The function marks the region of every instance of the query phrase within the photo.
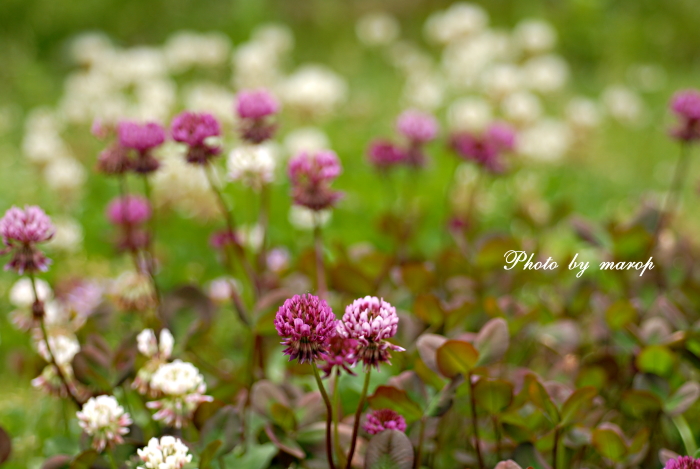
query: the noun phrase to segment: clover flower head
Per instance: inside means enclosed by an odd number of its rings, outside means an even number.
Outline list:
[[[113,396],[102,395],[90,398],[83,406],[81,411],[77,412],[80,427],[85,431],[85,433],[93,438],[92,443],[93,448],[99,452],[103,451],[106,447],[124,443],[123,436],[129,432],[128,426],[132,423],[130,416],[117,401]]]
[[[217,144],[216,140],[221,134],[221,130],[219,122],[212,114],[206,113],[197,113],[189,111],[184,111],[175,117],[171,124],[171,135],[174,141],[186,144],[188,147],[186,158],[187,162],[194,164],[206,164],[213,157],[219,155],[222,147]]]
[[[336,335],[336,317],[326,301],[310,294],[303,294],[287,299],[277,312],[274,323],[279,336],[286,339],[281,343],[287,347],[283,353],[290,356],[290,361],[298,358],[300,363],[317,361],[323,359],[323,355],[328,351],[329,340]]]
[[[141,123],[132,121],[121,121],[117,127],[117,132],[119,144],[123,147],[133,149],[141,153],[148,151],[164,143],[166,136],[166,132],[162,125],[152,122]]]
[[[174,339],[171,333],[168,329],[162,329],[159,335],[159,340],[156,339],[156,335],[152,329],[146,329],[137,335],[137,347],[140,353],[149,358],[156,356],[162,359],[166,359],[170,358],[174,344]]]
[[[464,159],[473,161],[490,171],[496,173],[502,172],[504,168],[503,162],[501,156],[505,153],[511,151],[515,148],[516,136],[515,132],[509,125],[497,122],[489,126],[483,133],[479,134],[468,132],[460,132],[453,135],[451,139],[451,145],[458,155]]]
[[[97,162],[97,170],[105,174],[112,175],[121,175],[133,169],[133,162],[129,156],[129,149],[120,145],[117,143],[113,143],[100,153]]]
[[[402,163],[406,158],[406,152],[396,145],[386,140],[378,140],[371,143],[367,151],[367,156],[370,163],[374,166],[381,169],[390,167]]]
[[[23,209],[14,206],[7,210],[0,222],[0,236],[6,247],[0,254],[12,253],[13,255],[9,263],[5,266],[5,270],[14,270],[18,273],[44,271],[48,270],[50,260],[36,247],[37,243],[45,242],[51,239],[55,232],[55,228],[50,219],[42,209],[36,206],[27,206]]]
[[[290,159],[288,167],[288,174],[292,183],[292,196],[295,204],[307,207],[316,211],[331,207],[342,197],[342,193],[331,189],[329,184],[341,174],[342,168],[339,159],[333,151],[327,150],[322,150],[315,152],[302,152]]]
[[[399,319],[396,310],[391,304],[377,297],[368,296],[356,300],[346,307],[342,320],[338,322],[337,331],[340,336],[358,340],[356,354],[358,361],[362,361],[366,368],[373,366],[378,369],[380,363],[390,363],[390,351],[405,351],[400,347],[386,341],[397,333]]]
[[[679,117],[681,121],[679,125],[670,132],[672,136],[679,140],[688,142],[700,140],[700,91],[692,89],[677,92],[672,98],[670,105],[671,110]]]
[[[146,447],[136,451],[143,464],[138,466],[137,469],[182,469],[184,466],[192,461],[192,457],[187,446],[179,439],[172,436],[164,436],[159,439],[155,437],[151,439]]]
[[[365,422],[363,426],[364,430],[371,435],[375,435],[386,430],[396,430],[404,433],[407,427],[404,417],[392,410],[388,409],[378,409],[367,414]]]
[[[211,402],[213,398],[204,394],[206,390],[206,384],[202,375],[194,365],[180,360],[176,360],[170,363],[161,364],[150,379],[150,389],[163,397],[161,399],[147,403],[147,408],[157,410],[152,419],[180,428],[187,425],[198,406],[204,402]]]
[[[415,144],[424,144],[435,139],[439,128],[437,120],[430,114],[416,110],[406,110],[397,118],[396,127],[398,132],[404,136],[410,141]]]
[[[142,197],[133,195],[126,195],[126,196],[115,198],[109,204],[106,211],[108,220],[113,224],[118,225],[127,225],[132,226],[142,224],[151,218],[151,208],[148,200]]]
[[[688,456],[680,456],[682,457],[675,458],[668,461],[664,467],[664,469],[700,469],[700,459],[696,459],[692,457]]]
[[[73,359],[80,350],[80,345],[76,338],[68,335],[61,334],[59,335],[50,335],[48,338],[48,347],[46,341],[42,340],[38,343],[37,347],[39,353],[47,362],[51,361],[52,354],[58,366],[65,367],[70,366]]]
[[[357,361],[355,354],[357,346],[357,340],[336,335],[329,340],[328,351],[322,357],[323,363],[318,366],[324,373],[324,378],[330,376],[334,369],[342,370],[352,375],[356,374],[350,369],[354,367]]]
[[[248,144],[237,147],[231,150],[227,159],[228,175],[231,180],[241,182],[247,186],[258,190],[264,185],[273,181],[275,169],[277,164],[277,156],[274,147],[268,144],[262,144],[252,145]]]
[[[253,90],[244,90],[238,93],[235,106],[236,112],[241,119],[261,119],[268,116],[273,115],[279,112],[280,105],[276,98],[268,91],[264,89],[257,89]]]

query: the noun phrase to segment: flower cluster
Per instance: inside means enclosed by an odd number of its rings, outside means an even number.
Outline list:
[[[121,121],[117,127],[118,141],[121,147],[136,151],[136,158],[132,161],[131,169],[138,174],[148,174],[154,172],[159,168],[160,164],[153,154],[153,150],[163,144],[166,139],[166,133],[163,126],[155,122],[147,122],[143,123],[132,121]]]
[[[664,467],[664,469],[700,469],[700,460],[689,456],[683,456],[675,458],[668,461]]]
[[[235,110],[240,120],[240,134],[242,139],[253,144],[257,144],[265,141],[271,138],[276,130],[277,126],[272,120],[272,117],[279,112],[279,103],[275,97],[265,89],[257,89],[255,90],[245,90],[238,93],[235,106]]]
[[[192,461],[192,457],[187,446],[179,439],[172,436],[164,436],[159,439],[155,437],[151,439],[146,447],[136,451],[143,464],[138,466],[137,469],[182,469],[184,466]]]
[[[86,434],[92,437],[92,447],[99,452],[114,445],[123,443],[123,435],[126,435],[129,431],[128,427],[132,422],[131,418],[118,403],[114,396],[101,395],[99,396],[90,398],[83,406],[81,411],[77,412],[80,427],[84,430]]]
[[[64,334],[49,335],[48,342],[41,340],[37,342],[37,348],[39,353],[45,361],[49,362],[40,375],[32,380],[32,384],[35,388],[42,389],[50,394],[62,397],[67,397],[69,392],[74,395],[81,395],[84,391],[79,384],[74,378],[72,363],[74,357],[80,350],[80,345],[76,338],[72,335]],[[52,362],[53,360],[60,369],[60,374]],[[65,384],[62,379],[66,380]]]
[[[366,369],[373,366],[378,369],[381,363],[389,363],[390,357],[390,351],[405,351],[402,347],[390,343],[386,340],[396,335],[399,319],[396,310],[392,305],[382,299],[375,297],[368,296],[356,300],[346,307],[345,313],[337,325],[337,333],[342,337],[358,340],[356,355],[358,361],[362,361]]]
[[[171,136],[174,141],[186,144],[188,148],[186,158],[187,162],[194,164],[205,164],[209,162],[211,158],[220,154],[221,148],[216,140],[221,134],[221,130],[219,122],[212,114],[206,113],[198,113],[186,111],[179,114],[172,120],[171,127]]]
[[[357,361],[355,355],[358,343],[356,339],[347,338],[336,335],[330,339],[327,352],[322,356],[323,362],[319,367],[324,373],[324,378],[330,376],[335,368],[338,373],[342,370],[352,375],[356,374],[350,369],[354,367]]]
[[[312,363],[318,360],[323,360],[328,348],[330,339],[336,335],[336,316],[325,301],[311,294],[303,294],[287,299],[277,312],[274,323],[279,336],[284,338],[283,345],[287,346],[283,353],[290,356],[290,361],[298,358],[300,363],[308,362]]]
[[[168,329],[162,329],[157,340],[153,329],[146,329],[137,335],[137,347],[140,353],[149,359],[139,370],[132,384],[132,388],[136,389],[139,393],[144,395],[148,394],[155,395],[155,391],[151,387],[151,381],[156,370],[170,359],[174,344],[174,338]]]
[[[157,411],[153,416],[154,420],[161,421],[166,424],[179,428],[187,425],[197,407],[202,403],[213,401],[212,397],[205,395],[206,389],[206,384],[202,375],[194,365],[180,360],[176,360],[172,362],[160,365],[151,378],[150,387],[161,399],[147,403],[147,407]]]
[[[342,193],[330,188],[330,184],[340,175],[342,169],[339,159],[333,151],[327,150],[322,150],[315,152],[302,152],[289,160],[288,172],[292,185],[292,196],[295,204],[317,211],[323,210],[331,207],[342,197]]]
[[[53,237],[55,229],[50,219],[42,209],[36,206],[26,206],[24,210],[14,206],[8,209],[0,221],[0,235],[3,243],[6,247],[0,254],[12,253],[12,258],[5,267],[6,270],[13,270],[21,275],[26,272],[31,273],[48,270],[50,260],[37,248],[37,244],[48,241]]]
[[[456,133],[451,137],[451,145],[458,155],[466,160],[473,161],[487,170],[494,173],[500,173],[505,169],[502,157],[504,153],[515,150],[515,132],[509,125],[502,123],[494,123],[487,128],[483,133],[479,134],[465,131]]]
[[[377,434],[385,430],[396,430],[404,433],[407,427],[404,417],[390,409],[379,409],[368,413],[363,427],[366,432],[371,435]]]
[[[679,140],[689,142],[700,140],[700,91],[692,89],[677,92],[672,98],[670,105],[671,110],[677,115],[680,120],[679,126],[672,130],[672,135]]]
[[[411,109],[403,112],[397,119],[396,124],[397,131],[406,141],[406,145],[400,145],[384,139],[376,140],[371,143],[367,151],[368,161],[379,169],[386,169],[401,164],[405,164],[412,167],[421,167],[425,165],[427,160],[424,149],[425,145],[436,138],[439,128],[437,120],[431,114]]]

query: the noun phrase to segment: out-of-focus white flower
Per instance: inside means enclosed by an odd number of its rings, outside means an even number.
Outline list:
[[[214,303],[221,304],[229,303],[233,295],[234,291],[240,291],[241,289],[239,282],[235,279],[230,277],[219,277],[210,282],[208,290],[208,296]]]
[[[94,63],[101,57],[113,50],[113,46],[111,40],[104,33],[98,32],[87,32],[79,35],[71,41],[70,49],[70,53],[73,59],[80,64],[87,65]]]
[[[82,164],[73,158],[62,158],[53,160],[45,167],[43,172],[45,180],[50,188],[57,191],[65,191],[72,192],[83,186],[87,176],[86,171]]]
[[[259,251],[262,246],[264,233],[262,226],[258,224],[247,226],[242,226],[236,231],[241,243],[253,251]]]
[[[526,19],[519,22],[516,26],[513,32],[514,42],[520,49],[529,54],[537,54],[547,52],[551,50],[555,47],[557,40],[557,34],[553,26],[544,20],[536,19]]]
[[[170,436],[164,436],[159,440],[153,437],[145,447],[136,451],[143,464],[138,466],[138,469],[182,469],[184,466],[192,461],[192,456],[189,452],[188,448],[180,439]]]
[[[317,221],[321,226],[325,226],[331,219],[331,210],[314,211],[302,206],[294,205],[290,207],[289,218],[290,223],[296,228],[302,230],[313,230]]]
[[[389,14],[382,12],[375,12],[364,15],[357,21],[356,28],[356,33],[360,42],[367,46],[382,46],[390,44],[397,39],[400,33],[400,25],[396,18]]]
[[[629,67],[627,74],[629,80],[638,90],[645,92],[654,92],[663,89],[667,82],[667,74],[665,69],[659,64],[636,64]]]
[[[482,31],[488,26],[489,18],[487,13],[484,9],[477,5],[463,2],[455,2],[448,9],[431,14],[424,25],[424,33],[429,40],[440,44],[446,44]]]
[[[449,107],[447,117],[449,129],[459,131],[481,131],[493,121],[493,113],[492,108],[488,101],[477,97],[465,97],[457,100]]]
[[[164,46],[165,57],[170,70],[177,72],[182,72],[194,67],[215,67],[225,63],[230,53],[231,45],[230,39],[225,35],[219,32],[201,33],[190,31],[178,31],[169,37]]]
[[[439,107],[443,102],[445,91],[445,87],[444,82],[440,76],[434,73],[417,73],[409,75],[403,93],[403,97],[406,107],[412,107],[432,111]]]
[[[257,88],[262,87],[271,88],[278,80],[280,75],[278,62],[279,62],[278,54],[264,43],[256,42],[249,42],[241,45],[234,51],[232,60],[234,69],[233,82],[236,87],[241,88]]]
[[[76,338],[74,337],[61,334],[62,335],[53,335],[49,336],[48,341],[50,349],[57,364],[62,367],[70,365],[74,357],[80,350],[80,346]],[[47,346],[46,341],[42,340],[37,343],[38,352],[47,362],[51,362],[51,357]]]
[[[540,121],[533,126],[524,130],[519,133],[518,148],[519,153],[537,160],[548,161],[555,161],[561,159],[569,149],[572,138],[571,132],[569,128],[565,123],[552,119],[545,119]]]
[[[168,79],[142,80],[135,85],[134,92],[136,98],[136,102],[131,116],[142,121],[164,121],[169,118],[176,101],[176,85],[172,80]]]
[[[284,145],[286,152],[290,155],[295,155],[304,151],[314,152],[320,150],[325,149],[330,147],[330,141],[327,135],[319,128],[309,126],[295,129],[288,133],[284,138]]]
[[[174,338],[171,332],[167,329],[161,329],[159,336],[159,340],[156,340],[156,335],[152,329],[146,329],[137,335],[137,347],[140,353],[147,357],[151,358],[157,354],[159,359],[166,360],[171,356],[174,344]]]
[[[590,99],[581,97],[577,97],[568,102],[566,109],[566,116],[568,121],[574,128],[582,130],[588,130],[596,127],[600,124],[601,118],[601,112],[597,103]]]
[[[641,98],[638,94],[626,87],[619,85],[614,85],[606,88],[603,93],[602,98],[608,113],[619,122],[625,125],[635,126],[641,124],[643,121],[645,111],[644,104]]]
[[[232,123],[234,122],[235,113],[232,111],[235,95],[225,88],[213,83],[197,83],[185,89],[184,96],[184,102],[187,109],[197,112],[210,112],[222,121]]]
[[[127,49],[121,50],[116,57],[112,57],[109,69],[114,80],[123,85],[137,84],[144,81],[166,77],[168,72],[165,55],[161,49],[153,47],[140,46]]]
[[[274,179],[274,172],[276,167],[277,153],[275,146],[270,143],[255,145],[242,145],[232,149],[228,156],[227,161],[228,176],[230,180],[242,182],[246,186],[259,190],[265,184],[272,182]]]
[[[92,445],[99,452],[103,451],[106,447],[123,443],[123,436],[129,433],[128,427],[132,422],[130,417],[119,404],[113,396],[101,395],[96,397],[92,397],[83,405],[82,410],[77,412],[80,427],[85,431],[85,433],[93,438]]]
[[[266,262],[267,266],[269,270],[276,273],[280,272],[285,269],[289,266],[290,258],[290,254],[288,250],[284,248],[274,248],[269,251],[267,255]]]
[[[342,76],[322,65],[304,65],[296,70],[293,74],[287,77],[281,85],[280,90],[280,97],[287,106],[303,114],[310,116],[320,116],[330,114],[347,99],[347,84]]]
[[[290,52],[294,46],[294,37],[292,31],[287,25],[280,23],[267,23],[258,26],[254,29],[251,35],[251,41],[261,45],[265,47],[278,56]]]
[[[82,227],[78,221],[74,219],[65,217],[56,217],[52,219],[55,229],[55,233],[53,237],[46,245],[51,248],[62,251],[69,252],[75,252],[79,250],[82,244],[83,238],[83,231]]]
[[[567,63],[559,56],[551,54],[549,55],[537,56],[530,59],[524,64],[525,81],[528,87],[542,93],[548,93],[557,91],[564,87],[569,77],[569,71]]]
[[[539,118],[542,114],[542,107],[539,98],[532,93],[525,91],[518,91],[505,97],[501,104],[501,108],[504,115],[508,120],[521,124],[525,124],[533,122]]]
[[[512,64],[497,64],[486,69],[481,77],[481,88],[490,96],[495,99],[500,99],[516,91],[521,87],[523,80],[523,76],[521,70],[516,66]]]
[[[150,379],[150,386],[152,390],[164,396],[161,400],[147,402],[147,407],[158,411],[153,416],[154,420],[161,421],[168,425],[172,425],[178,428],[185,426],[200,403],[214,400],[209,396],[203,395],[206,391],[206,385],[203,377],[197,368],[192,364],[177,359],[171,363],[161,364]]]
[[[47,326],[51,327],[56,326],[67,326],[70,320],[69,313],[62,303],[57,301],[52,300],[46,302],[44,306],[44,320]]]
[[[10,304],[20,308],[27,308],[31,307],[35,299],[34,292],[30,278],[23,277],[16,281],[10,290],[9,295]],[[36,290],[40,301],[46,302],[53,297],[53,291],[47,282],[41,279],[35,279]]]
[[[501,65],[506,64],[510,53],[510,45],[506,35],[498,32],[486,31],[473,38],[459,41],[449,44],[444,50],[442,56],[442,67],[450,83],[459,89],[470,89],[478,85],[482,74],[490,65],[496,62],[501,62]]]
[[[391,44],[387,50],[387,56],[390,64],[398,69],[407,75],[414,75],[431,73],[433,68],[433,60],[430,55],[422,51],[414,44],[409,41],[402,40]]]

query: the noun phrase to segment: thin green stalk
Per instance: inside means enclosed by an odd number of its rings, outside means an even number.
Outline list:
[[[422,453],[424,440],[425,428],[425,422],[427,416],[423,415],[420,421],[418,446],[417,448],[415,460],[415,466],[414,464],[415,469],[421,469]]]
[[[160,291],[155,274],[155,259],[153,246],[156,235],[155,204],[152,196],[152,192],[149,179],[147,175],[142,176],[144,187],[144,194],[151,208],[152,215],[149,221],[149,232],[150,230],[145,249],[146,267],[153,286],[157,304],[159,305],[161,296]]]
[[[325,269],[323,251],[323,244],[320,217],[319,212],[314,212],[314,243],[316,267],[317,287],[318,296],[322,299],[326,299],[327,290]]]
[[[346,466],[346,469],[350,469],[351,467],[356,445],[361,416],[369,386],[371,371],[371,367],[366,370],[364,384],[356,412],[353,426],[353,430],[350,448],[348,455]]]
[[[653,235],[653,241],[652,248],[656,246],[660,232],[671,219],[674,212],[676,211],[685,181],[687,178],[688,168],[690,160],[690,145],[684,141],[680,146],[680,153],[674,173],[673,179],[662,210],[657,219]]]
[[[474,445],[475,447],[478,463],[480,469],[484,469],[485,467],[482,454],[481,454],[479,433],[478,426],[476,408],[476,400],[474,394],[474,387],[471,373],[469,373],[467,377],[468,382],[470,390],[470,402],[472,418],[472,427],[474,435],[475,443]]]
[[[556,469],[557,468],[558,456],[559,434],[560,429],[558,425],[555,429],[554,436],[554,440],[552,452],[552,469]]]
[[[333,391],[333,399],[335,410],[333,418],[333,432],[334,444],[336,455],[339,465],[343,465],[344,456],[340,442],[339,435],[339,421],[341,417],[341,405],[339,389],[339,385],[340,369],[336,369],[334,376]]]
[[[107,450],[108,459],[109,459],[112,469],[118,469],[118,466],[114,455],[112,450]]]
[[[317,367],[312,361],[311,365],[317,385],[325,403],[327,411],[326,428],[326,448],[328,461],[330,469],[335,469],[333,457],[331,431],[333,423],[333,416],[332,405],[324,386]]]
[[[502,449],[501,444],[501,434],[498,419],[496,415],[492,415],[492,420],[494,428],[494,432],[496,440],[496,454],[499,461],[502,459],[501,456]]]
[[[270,190],[267,184],[263,184],[260,191],[260,208],[258,216],[258,226],[260,226],[262,237],[260,249],[257,257],[258,271],[263,272],[265,268],[267,251],[270,207]]]

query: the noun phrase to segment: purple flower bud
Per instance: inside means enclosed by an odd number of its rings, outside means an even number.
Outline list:
[[[329,340],[336,335],[336,316],[325,301],[311,294],[305,294],[287,299],[277,312],[274,323],[279,336],[286,339],[281,343],[287,347],[283,353],[290,356],[290,360],[299,359],[300,363],[309,362],[311,363],[322,358],[328,351]]]
[[[340,162],[336,154],[328,149],[313,153],[303,152],[289,160],[288,173],[292,183],[292,194],[295,204],[305,206],[313,210],[321,210],[332,206],[342,197],[341,193],[330,188],[330,183],[339,176],[342,170]]]
[[[355,351],[358,344],[356,340],[339,336],[335,336],[329,340],[328,352],[322,356],[324,363],[318,367],[324,372],[324,378],[331,375],[333,369],[343,370],[352,375],[356,374],[350,369],[355,366],[357,360],[355,356]]]
[[[134,165],[129,156],[129,152],[127,148],[123,147],[117,143],[114,143],[100,153],[97,163],[97,169],[101,172],[110,175],[118,175],[123,174],[132,169]]]
[[[113,199],[109,204],[106,211],[108,219],[112,224],[119,225],[128,225],[133,226],[141,224],[151,218],[151,208],[149,202],[143,197],[131,195]]]
[[[386,430],[396,430],[404,433],[407,427],[404,417],[390,409],[379,409],[371,412],[366,415],[366,420],[363,426],[364,430],[371,435],[375,435]]]
[[[406,137],[414,144],[424,144],[435,139],[437,135],[439,126],[437,121],[432,115],[416,110],[406,110],[398,118],[396,124],[398,132]]]
[[[268,91],[264,89],[258,89],[256,90],[245,90],[238,93],[236,103],[236,112],[240,118],[258,120],[277,113],[279,110],[279,103],[275,97]]]
[[[7,210],[0,222],[0,235],[6,247],[0,254],[13,253],[13,257],[5,267],[6,270],[14,270],[20,274],[27,272],[47,271],[50,261],[41,251],[36,248],[36,244],[50,240],[55,233],[55,229],[50,219],[42,209],[36,206],[25,206],[24,210],[14,206]]]
[[[369,162],[379,169],[383,169],[402,163],[406,158],[406,153],[396,145],[386,140],[379,140],[371,143],[367,151],[367,154]]]

